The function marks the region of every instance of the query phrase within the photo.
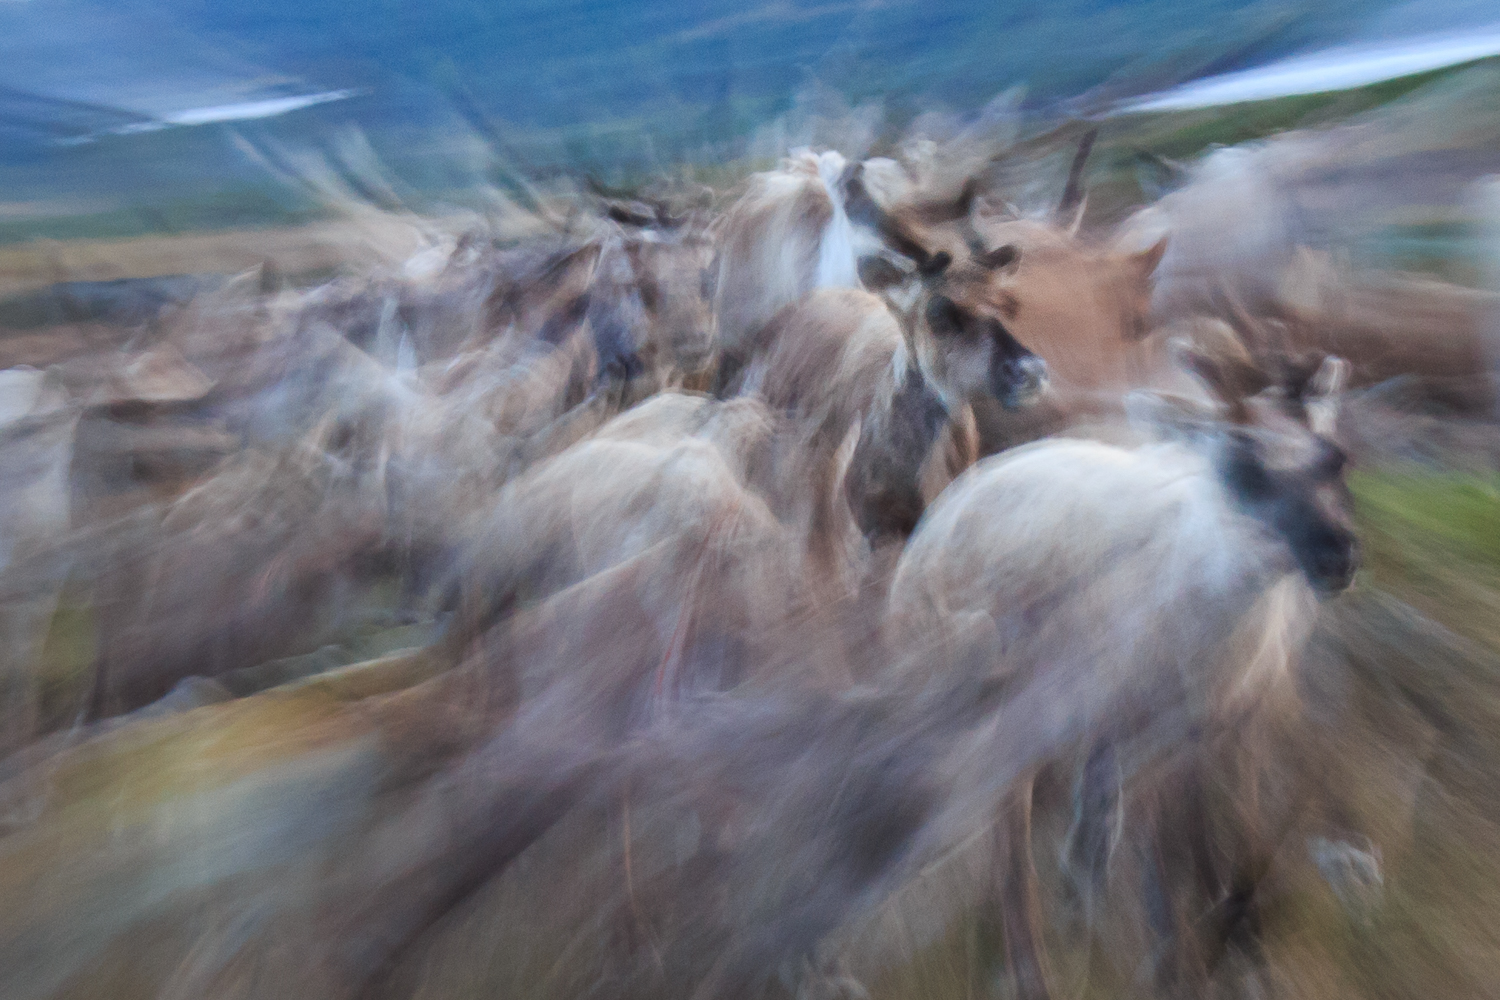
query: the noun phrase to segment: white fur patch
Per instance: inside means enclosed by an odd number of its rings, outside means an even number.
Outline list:
[[[832,215],[821,236],[815,287],[841,287],[860,288],[855,251],[855,235],[853,226],[846,213],[838,181],[846,165],[845,159],[838,152],[828,151],[818,157],[818,174],[832,205]]]

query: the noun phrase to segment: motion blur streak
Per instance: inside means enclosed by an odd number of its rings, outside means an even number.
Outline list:
[[[1500,49],[1486,4],[1350,0],[1313,9],[1162,0],[1020,12],[977,3],[604,3],[242,6],[26,0],[0,6],[0,992],[6,1000],[447,1000],[451,998],[1409,998],[1493,995],[1500,969],[1500,226]]]

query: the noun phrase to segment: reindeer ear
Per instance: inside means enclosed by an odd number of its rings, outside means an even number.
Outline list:
[[[1310,399],[1337,396],[1342,392],[1347,381],[1350,369],[1349,362],[1339,357],[1331,355],[1324,358],[1320,366],[1309,382],[1308,387],[1308,395]]]
[[[1340,397],[1349,375],[1350,365],[1344,359],[1331,355],[1326,357],[1307,385],[1303,400],[1310,428],[1315,433],[1326,436],[1331,435],[1335,429],[1340,403]]]
[[[1127,259],[1140,276],[1144,279],[1152,276],[1160,265],[1168,246],[1169,236],[1163,235],[1155,244],[1144,250],[1129,255]]]
[[[1178,395],[1137,390],[1127,394],[1124,402],[1127,419],[1137,428],[1158,437],[1170,439],[1191,439],[1205,436],[1216,427],[1218,415],[1213,409],[1193,400]]]
[[[1019,249],[1013,244],[1005,244],[992,250],[986,251],[978,256],[979,263],[987,269],[996,270],[1006,267],[1017,261],[1020,255]]]
[[[862,284],[869,290],[879,291],[899,285],[908,279],[909,275],[891,261],[879,255],[872,255],[861,258],[858,262],[858,273]]]
[[[1063,227],[1070,237],[1076,237],[1081,230],[1082,225],[1087,209],[1088,196],[1085,192],[1080,198],[1070,217],[1063,220]]]

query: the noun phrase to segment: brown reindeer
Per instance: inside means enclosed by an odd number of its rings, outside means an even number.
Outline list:
[[[943,429],[976,397],[994,398],[1011,407],[1025,405],[1037,392],[1046,368],[1010,337],[1002,323],[962,305],[963,277],[947,280],[938,268],[908,313],[898,318],[878,296],[855,290],[826,289],[790,309],[769,328],[773,347],[749,368],[747,384],[757,384],[761,397],[777,411],[789,413],[806,436],[803,460],[814,484],[813,544],[826,569],[846,517],[837,511],[847,506],[857,530],[875,546],[909,536],[925,506],[924,477]]]
[[[1153,277],[1168,247],[1166,235],[1143,249],[1122,249],[1081,234],[1086,198],[1083,176],[1094,133],[1087,133],[1075,156],[1061,203],[1049,218],[1024,218],[992,210],[971,186],[959,204],[962,214],[946,235],[950,245],[961,239],[975,255],[996,252],[987,248],[1011,247],[1016,263],[992,276],[989,297],[1000,305],[1014,337],[1049,363],[1049,393],[1025,414],[1008,416],[984,406],[977,413],[984,452],[991,452],[1019,438],[1033,437],[1078,421],[1119,414],[1126,390],[1155,383],[1165,368],[1164,339],[1150,337]]]
[[[1073,162],[1063,202],[1048,220],[1016,218],[992,212],[976,178],[965,184],[956,198],[928,199],[891,160],[847,164],[835,153],[795,155],[776,172],[759,175],[722,221],[718,295],[720,363],[719,392],[728,390],[751,355],[765,349],[765,329],[777,313],[816,287],[860,287],[909,300],[918,284],[913,263],[924,255],[946,254],[965,275],[966,302],[1003,322],[1017,341],[1046,361],[1054,374],[1052,391],[1025,413],[1006,416],[990,403],[962,416],[944,436],[947,470],[929,483],[929,496],[978,453],[998,450],[1014,440],[1056,428],[1086,411],[1118,409],[1121,394],[1160,362],[1152,346],[1139,343],[1147,332],[1153,273],[1166,248],[1165,239],[1140,252],[1121,252],[1092,244],[1079,235],[1083,203],[1083,169],[1092,143],[1086,138]]]
[[[909,536],[927,502],[951,476],[977,458],[972,445],[955,459],[943,450],[950,427],[965,428],[972,401],[989,398],[1010,409],[1029,404],[1045,381],[1045,365],[1012,338],[985,293],[991,273],[1009,262],[1009,253],[965,257],[957,264],[947,251],[929,252],[900,220],[878,209],[864,187],[862,165],[854,165],[841,180],[846,210],[903,257],[904,266],[876,257],[865,268],[865,282],[881,287],[884,297],[854,289],[821,288],[783,311],[751,339],[751,359],[740,388],[756,392],[776,411],[789,414],[801,434],[793,450],[795,470],[784,477],[797,484],[812,483],[812,491],[794,491],[793,498],[813,505],[792,518],[810,529],[809,554],[818,573],[848,586],[853,546],[861,535],[877,548]]]

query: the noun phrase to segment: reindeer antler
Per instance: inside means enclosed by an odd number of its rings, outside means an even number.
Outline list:
[[[1228,418],[1233,422],[1243,422],[1247,417],[1245,405],[1247,400],[1274,384],[1273,378],[1250,359],[1249,355],[1231,351],[1206,349],[1183,338],[1174,338],[1168,346],[1174,361],[1199,379],[1228,409]]]
[[[904,224],[877,204],[871,196],[863,181],[863,164],[856,162],[847,168],[841,181],[845,199],[845,210],[850,219],[872,226],[892,249],[915,262],[919,272],[925,275],[936,275],[946,268],[953,258],[945,251],[931,253],[917,241]]]
[[[1082,180],[1084,168],[1098,135],[1098,127],[1089,130],[1083,137],[1072,161],[1063,195],[1057,211],[1058,219],[1066,219],[1069,214],[1075,212],[1084,201],[1085,195]]]

